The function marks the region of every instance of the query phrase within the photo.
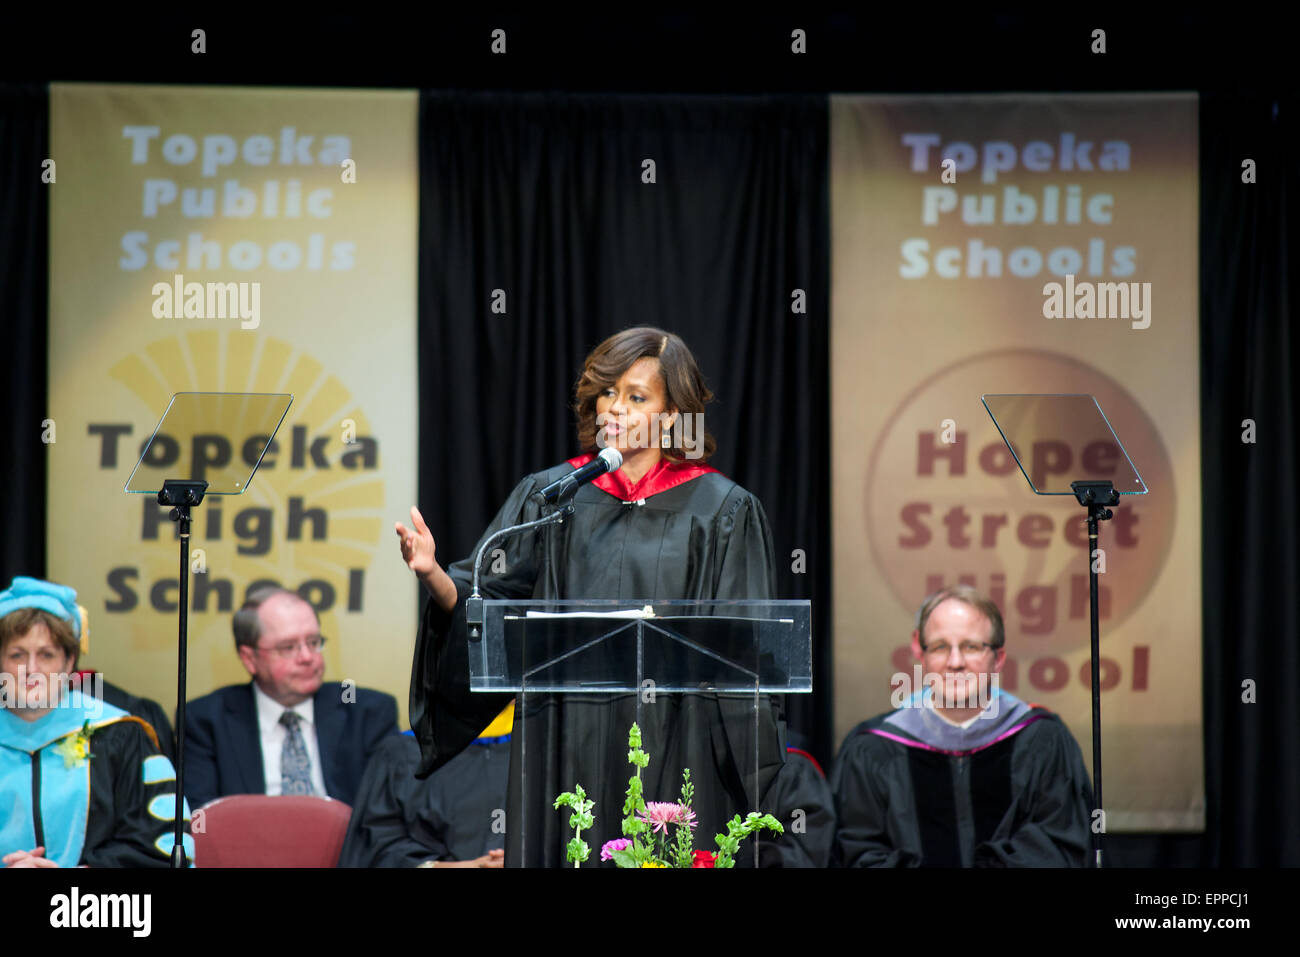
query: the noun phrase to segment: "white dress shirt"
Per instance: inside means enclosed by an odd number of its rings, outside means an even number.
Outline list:
[[[963,722],[957,722],[949,718],[939,709],[933,709],[935,714],[945,722],[951,726],[962,729],[968,729],[978,720],[985,716],[986,707],[984,710]]]
[[[287,709],[266,694],[254,682],[253,687],[257,713],[264,775],[267,795],[280,795],[282,791],[281,773],[282,751],[287,735],[287,729],[280,723],[282,715],[288,710],[296,712],[300,718],[299,727],[311,764],[310,768],[313,793],[319,796],[327,796],[320,761],[320,755],[314,721],[314,703],[311,697],[291,709]]]

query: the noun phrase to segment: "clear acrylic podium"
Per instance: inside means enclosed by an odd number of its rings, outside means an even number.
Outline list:
[[[767,601],[485,600],[482,638],[469,643],[470,690],[477,692],[516,692],[521,774],[512,777],[512,826],[521,828],[518,839],[528,861],[530,842],[554,839],[560,815],[550,808],[557,794],[545,793],[558,783],[568,791],[578,782],[591,794],[618,787],[619,806],[597,806],[590,865],[597,865],[600,842],[621,836],[622,792],[633,768],[616,760],[615,752],[625,756],[629,717],[641,726],[657,790],[646,787],[646,801],[677,801],[682,768],[666,766],[665,742],[654,737],[703,732],[700,727],[675,726],[669,714],[726,714],[726,741],[733,743],[730,797],[738,800],[737,781],[743,789],[742,815],[758,809],[765,782],[760,764],[760,741],[771,754],[769,695],[811,692],[811,610],[809,601]],[[545,735],[536,719],[558,696],[593,707],[596,715],[604,705],[619,716],[612,743],[576,735]],[[603,780],[559,781],[533,771],[539,766],[596,769]],[[696,832],[696,848],[713,849],[713,835],[726,827],[723,821],[706,821]],[[538,752],[559,746],[605,753],[574,753],[563,758]],[[701,781],[715,769],[691,766],[693,780],[708,791],[714,783]],[[680,708],[685,697],[695,697],[705,707],[687,712],[650,710]],[[740,853],[757,860],[758,841],[751,837]]]

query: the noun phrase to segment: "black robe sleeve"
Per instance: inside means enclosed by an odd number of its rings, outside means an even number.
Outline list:
[[[974,863],[976,867],[1079,867],[1087,865],[1091,839],[1090,822],[1091,790],[1079,746],[1064,724],[1054,716],[1034,723],[1019,733],[1011,771],[1012,794],[1018,796],[1012,811],[1005,816],[991,839],[975,847]]]
[[[464,603],[471,591],[473,578],[473,558],[484,541],[502,528],[541,518],[540,506],[530,497],[539,487],[531,475],[518,484],[471,552],[471,556],[448,567],[448,574],[456,584],[458,595],[455,610],[449,616],[431,599],[427,600],[416,644],[409,703],[410,724],[422,752],[416,776],[425,777],[459,753],[483,731],[514,696],[507,694],[473,694],[468,687],[469,668]],[[504,554],[504,572],[488,575],[493,559],[486,555],[479,588],[486,599],[528,598],[533,595],[542,560],[542,536],[533,532],[509,537],[499,544]]]
[[[916,824],[905,750],[864,731],[872,722],[866,722],[853,730],[846,739],[836,760],[830,780],[836,818],[836,830],[832,854],[832,867],[915,867],[920,865],[922,857],[921,839]]]
[[[419,801],[421,781],[413,776],[419,764],[419,747],[412,737],[401,735],[386,739],[378,748],[369,762],[360,785],[339,862],[339,867],[413,867],[427,860],[446,859],[449,850],[436,834],[425,832],[420,840],[415,839],[411,825],[412,807]]]
[[[712,594],[701,596],[723,600],[771,600],[776,596],[774,546],[766,515],[758,499],[737,486],[728,497],[719,516],[716,542],[719,558],[715,563],[716,573]]]
[[[341,867],[414,867],[426,861],[471,860],[503,845],[504,815],[509,758],[509,742],[477,742],[424,780],[413,777],[419,762],[419,747],[409,735],[388,738],[368,765],[339,861]]]
[[[829,865],[836,824],[832,795],[825,777],[810,759],[799,753],[787,752],[785,764],[773,784],[765,803],[784,828],[784,832],[774,838],[763,832],[759,854],[759,867],[806,867],[823,868]]]
[[[117,722],[97,729],[91,738],[90,778],[91,789],[85,842],[80,863],[93,867],[170,867],[170,845],[173,828],[175,780],[170,761],[156,751],[143,728],[133,722]],[[162,778],[146,784],[145,761],[155,755],[167,763],[155,762],[150,778]]]
[[[173,729],[164,709],[156,702],[150,699],[134,695],[104,679],[102,700],[144,720],[152,726],[158,738],[161,752],[174,763],[175,757],[175,743]]]

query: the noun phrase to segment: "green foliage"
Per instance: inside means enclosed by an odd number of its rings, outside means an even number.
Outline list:
[[[554,806],[557,810],[565,805],[575,812],[570,816],[570,824],[575,830],[575,837],[567,844],[566,859],[577,867],[589,858],[590,848],[580,837],[582,828],[590,828],[594,826],[594,817],[591,812],[595,802],[587,800],[585,792],[580,784],[575,786],[574,792],[565,792],[559,795],[555,801]]]
[[[629,780],[627,791],[627,795],[623,809],[625,815],[632,814],[639,810],[644,810],[645,804],[642,791],[642,784],[639,774],[634,774]]]
[[[586,842],[575,836],[567,845],[567,859],[575,864],[575,868],[582,862],[587,862],[590,852],[590,848]]]
[[[634,723],[629,732],[628,762],[637,770],[629,779],[623,811],[622,833],[632,840],[629,848],[611,853],[615,864],[621,868],[639,868],[649,862],[668,867],[691,868],[694,862],[693,834],[689,824],[677,823],[673,842],[669,846],[666,835],[659,839],[657,853],[650,825],[636,815],[646,812],[641,771],[649,765],[649,755],[641,749],[642,737],[639,726]],[[737,814],[727,825],[727,833],[715,835],[718,851],[714,864],[715,869],[732,868],[741,840],[762,829],[783,833],[783,827],[772,815],[752,812],[744,820]],[[581,830],[594,828],[593,802],[588,799],[580,784],[573,791],[560,794],[555,801],[554,808],[569,807],[572,811],[569,821],[576,834],[566,847],[566,858],[577,867],[590,857],[590,847],[581,838]],[[695,797],[689,769],[685,769],[678,803],[685,808],[690,808]]]
[[[728,830],[726,835],[716,835],[715,839],[719,850],[714,865],[714,869],[730,868],[734,867],[734,856],[738,849],[741,840],[758,830],[765,829],[783,833],[784,827],[770,814],[761,815],[756,812],[750,812],[743,822],[738,814],[727,824]]]
[[[630,848],[619,851],[613,851],[611,856],[615,863],[620,868],[637,868],[641,865]]]
[[[652,848],[646,839],[650,826],[636,816],[646,810],[644,798],[641,771],[649,764],[649,755],[640,748],[642,738],[639,726],[634,722],[630,728],[628,741],[629,745],[628,760],[636,770],[628,783],[627,794],[623,810],[624,817],[621,826],[623,835],[632,839],[632,844],[623,854],[635,862],[629,866],[638,867],[652,856]]]
[[[672,866],[679,868],[691,868],[693,863],[693,835],[691,827],[683,823],[675,825],[675,840],[671,850]],[[690,809],[692,805],[694,789],[690,777],[690,769],[683,769],[683,782],[678,803],[684,808]]]

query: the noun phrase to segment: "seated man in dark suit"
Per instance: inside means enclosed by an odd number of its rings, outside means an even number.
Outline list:
[[[229,794],[312,794],[327,796],[352,804],[368,758],[385,736],[398,733],[396,700],[386,693],[322,682],[324,663],[318,619],[313,608],[295,593],[272,586],[253,590],[233,620],[236,650],[253,679],[251,684],[228,686],[187,704],[184,734],[184,790],[195,807]]]

